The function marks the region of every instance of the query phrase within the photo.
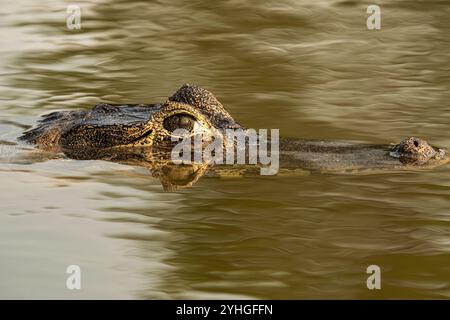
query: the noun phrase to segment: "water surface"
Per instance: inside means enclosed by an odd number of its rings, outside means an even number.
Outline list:
[[[98,161],[79,161],[40,152],[16,143],[16,137],[48,111],[91,107],[98,102],[129,103],[161,102],[185,82],[201,85],[214,92],[238,121],[252,128],[279,128],[282,136],[307,138],[357,140],[373,143],[392,143],[408,136],[427,137],[433,144],[450,148],[450,97],[450,5],[443,1],[377,1],[382,10],[382,30],[368,31],[365,1],[241,1],[77,1],[82,10],[82,30],[66,29],[67,1],[39,1],[2,2],[0,13],[0,298],[450,298],[450,175],[448,166],[429,171],[344,175],[316,174],[219,178],[203,177],[192,187],[167,194],[146,169]],[[366,267],[372,263],[382,267],[382,290],[371,291],[366,288]],[[74,264],[82,268],[82,290],[66,290],[66,266]]]

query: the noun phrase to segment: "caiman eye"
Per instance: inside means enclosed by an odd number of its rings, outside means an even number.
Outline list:
[[[187,130],[191,132],[194,130],[195,122],[196,124],[196,119],[193,117],[187,114],[177,114],[171,116],[164,119],[163,124],[164,127],[167,131],[172,132],[176,130],[177,129],[183,129]]]

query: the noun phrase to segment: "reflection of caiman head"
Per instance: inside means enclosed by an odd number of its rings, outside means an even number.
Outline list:
[[[405,164],[418,165],[422,165],[432,160],[439,160],[445,158],[445,151],[442,149],[436,149],[428,144],[425,140],[415,137],[411,137],[404,140],[394,147],[390,153],[391,156],[398,158],[401,162]]]
[[[204,175],[209,165],[203,163],[199,164],[191,163],[193,164],[184,164],[176,165],[170,162],[164,164],[160,163],[155,163],[156,165],[151,168],[152,176],[159,179],[162,185],[164,190],[172,192],[182,188],[190,187],[196,183],[198,179]]]

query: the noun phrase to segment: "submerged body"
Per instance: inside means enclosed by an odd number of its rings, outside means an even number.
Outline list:
[[[358,170],[371,170],[425,168],[430,168],[442,165],[450,162],[450,159],[443,149],[432,147],[424,140],[412,137],[404,140],[396,145],[370,144],[352,142],[325,140],[282,139],[280,145],[280,166],[284,168],[300,167],[305,169],[328,172],[340,172]]]
[[[235,170],[252,172],[254,168],[228,165],[212,166],[208,164],[176,165],[170,163],[170,151],[174,144],[172,137],[177,129],[184,129],[191,136],[201,134],[204,142],[211,142],[210,137],[219,135],[226,141],[225,129],[245,129],[231,117],[220,102],[207,90],[194,86],[184,85],[163,104],[148,104],[122,105],[100,104],[89,110],[68,111],[54,112],[44,116],[37,127],[24,133],[19,139],[33,144],[44,151],[61,152],[73,159],[100,159],[143,166],[152,169],[153,174],[159,177],[167,189],[171,189],[173,185],[183,186],[190,185],[209,169],[210,174],[214,175]],[[372,170],[418,168],[428,168],[448,163],[450,159],[444,150],[432,147],[422,139],[411,137],[395,145],[379,145],[337,141],[327,141],[292,139],[280,139],[280,170],[304,170],[326,172],[344,172],[368,169]]]

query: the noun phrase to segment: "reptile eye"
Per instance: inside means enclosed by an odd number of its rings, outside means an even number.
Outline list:
[[[195,124],[196,120],[195,118],[187,114],[178,114],[167,117],[163,122],[163,125],[166,130],[170,132],[172,132],[176,130],[177,129],[184,129],[190,131],[191,133],[194,129]]]

